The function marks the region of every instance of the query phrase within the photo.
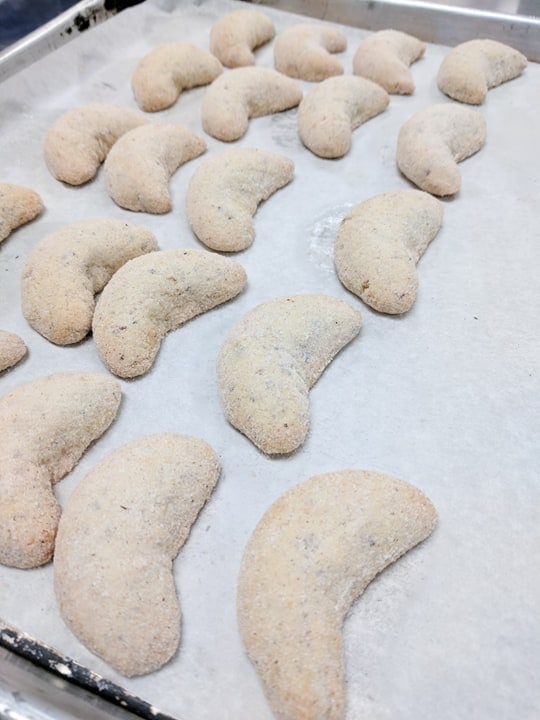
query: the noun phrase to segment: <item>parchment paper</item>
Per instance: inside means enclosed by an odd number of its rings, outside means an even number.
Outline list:
[[[183,720],[271,720],[271,713],[238,637],[235,602],[236,581],[244,544],[266,508],[288,488],[315,474],[348,468],[387,472],[419,486],[436,505],[441,520],[432,537],[376,578],[352,611],[345,625],[348,719],[443,720],[530,720],[540,717],[540,561],[538,273],[540,256],[538,115],[540,108],[540,67],[530,64],[523,76],[490,92],[482,111],[488,124],[486,148],[461,164],[462,191],[445,204],[444,226],[419,263],[419,294],[413,309],[401,318],[374,313],[340,285],[333,267],[332,243],[341,218],[353,205],[377,193],[410,186],[395,167],[398,128],[418,109],[447,99],[436,89],[436,71],[448,48],[429,45],[425,57],[412,67],[418,90],[412,97],[392,97],[388,111],[355,130],[352,150],[341,161],[320,160],[304,148],[297,135],[296,110],[252,121],[240,144],[281,152],[295,161],[295,180],[258,208],[254,246],[235,257],[248,271],[248,287],[239,298],[195,319],[166,338],[152,372],[134,381],[121,381],[124,399],[115,424],[56,488],[63,505],[79,480],[110,451],[143,434],[165,431],[186,432],[206,439],[219,455],[224,469],[217,489],[200,516],[173,568],[183,611],[183,635],[178,655],[158,673],[127,681],[84,648],[64,626],[54,601],[51,566],[29,571],[0,567],[0,617]],[[0,377],[1,395],[26,381],[62,369],[105,371],[90,338],[75,347],[55,347],[25,324],[19,301],[21,271],[28,252],[44,234],[76,220],[111,216],[141,223],[155,232],[161,248],[199,247],[185,219],[184,198],[190,175],[205,157],[230,147],[207,136],[207,155],[182,166],[170,181],[175,209],[166,216],[131,213],[118,208],[108,196],[102,172],[88,185],[72,189],[51,178],[42,159],[43,134],[61,113],[81,103],[100,101],[136,107],[129,81],[137,61],[157,44],[185,40],[207,48],[211,22],[239,5],[225,0],[192,3],[147,1],[88,32],[0,86],[0,180],[30,186],[40,193],[47,209],[39,219],[15,231],[0,247],[0,327],[20,333],[29,346],[29,358]],[[275,296],[305,292],[327,293],[342,298],[361,310],[365,324],[359,336],[334,360],[311,392],[312,428],[305,443],[292,457],[269,459],[225,422],[216,390],[215,361],[226,332],[252,307]],[[156,122],[177,121],[202,134],[198,112],[205,87],[185,92],[173,108],[149,117]],[[350,44],[341,57],[347,73],[364,31],[342,27]],[[279,31],[303,18],[266,9]],[[257,64],[273,66],[271,46],[258,50]]]

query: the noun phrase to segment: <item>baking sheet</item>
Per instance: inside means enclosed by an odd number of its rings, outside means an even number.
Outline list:
[[[167,337],[151,373],[133,381],[121,381],[124,402],[110,431],[87,452],[73,472],[55,487],[62,505],[78,482],[106,453],[141,435],[168,430],[204,437],[218,453],[224,468],[218,487],[196,523],[174,569],[183,615],[183,636],[177,657],[157,673],[128,681],[91,654],[66,630],[54,602],[51,566],[29,571],[0,567],[0,617],[181,720],[271,720],[271,713],[239,640],[235,610],[236,579],[245,542],[264,511],[283,491],[314,474],[348,468],[368,469],[391,473],[420,487],[436,505],[441,519],[434,535],[372,582],[345,622],[348,718],[515,720],[537,718],[540,711],[540,586],[538,576],[540,545],[538,329],[540,237],[538,232],[540,67],[531,63],[522,77],[491,91],[481,110],[488,124],[486,148],[460,165],[464,184],[458,197],[445,201],[444,226],[419,263],[419,293],[414,307],[402,318],[375,314],[341,286],[333,269],[332,242],[341,218],[355,203],[381,192],[410,186],[395,167],[395,144],[400,125],[418,109],[445,99],[436,88],[435,74],[447,47],[429,45],[425,58],[412,67],[418,90],[412,97],[392,97],[387,111],[355,131],[351,152],[339,161],[324,161],[305,150],[297,137],[296,110],[252,121],[239,145],[261,147],[285,154],[296,162],[295,180],[258,209],[254,246],[235,256],[248,272],[248,287],[239,298],[188,323]],[[75,347],[57,348],[30,329],[22,317],[19,300],[21,270],[29,250],[44,234],[75,220],[110,216],[141,223],[156,233],[161,248],[199,247],[185,219],[184,198],[189,178],[205,156],[184,165],[170,181],[175,209],[166,216],[135,214],[116,207],[105,191],[103,173],[85,187],[69,188],[52,179],[43,162],[41,148],[45,131],[62,112],[78,104],[99,101],[136,107],[128,82],[138,59],[159,43],[185,40],[207,48],[211,22],[240,4],[225,0],[194,3],[149,0],[94,29],[0,85],[1,180],[30,186],[41,193],[47,210],[38,220],[15,231],[0,247],[0,327],[20,333],[29,346],[29,358],[0,377],[1,395],[43,374],[64,369],[105,371],[90,338]],[[304,445],[289,458],[268,458],[225,422],[217,396],[215,361],[226,332],[253,306],[274,296],[316,291],[341,297],[360,309],[365,323],[359,336],[333,361],[311,392],[312,428]],[[198,112],[205,88],[185,92],[173,108],[149,117],[156,122],[177,121],[202,134]],[[368,32],[343,26],[349,49],[340,57],[349,72],[355,48]],[[279,31],[303,18],[265,7]],[[272,66],[272,50],[268,46],[257,52],[257,64]],[[207,136],[208,155],[231,147]]]

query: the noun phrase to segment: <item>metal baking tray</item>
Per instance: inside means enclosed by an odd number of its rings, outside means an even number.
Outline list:
[[[296,179],[257,211],[255,245],[235,257],[248,270],[249,288],[239,299],[188,324],[166,338],[153,372],[137,381],[123,382],[124,399],[118,421],[56,488],[62,504],[85,473],[111,449],[141,434],[173,429],[207,438],[223,461],[223,477],[174,567],[185,619],[179,656],[159,673],[127,682],[90,654],[62,627],[50,587],[51,567],[29,572],[0,569],[0,718],[156,717],[184,720],[272,720],[256,678],[240,646],[235,621],[235,580],[245,541],[262,513],[286,488],[318,472],[354,467],[386,471],[420,486],[439,510],[440,524],[432,538],[373,582],[346,621],[349,718],[406,719],[536,720],[540,713],[538,649],[540,586],[531,569],[539,559],[539,399],[536,309],[540,301],[536,272],[540,256],[537,238],[539,67],[532,63],[521,78],[491,92],[482,110],[488,123],[487,147],[462,165],[464,188],[457,198],[445,201],[444,227],[419,264],[420,292],[414,308],[403,318],[380,317],[347,293],[334,276],[331,243],[341,217],[355,203],[378,192],[409,186],[395,168],[395,137],[402,122],[421,106],[444,99],[433,83],[437,65],[450,46],[477,34],[497,38],[522,49],[532,61],[539,58],[539,19],[410,2],[273,0],[261,3],[280,29],[304,18],[341,24],[350,44],[342,62],[350,63],[355,44],[370,31],[390,26],[409,31],[430,43],[425,59],[413,66],[418,91],[410,98],[392,98],[389,110],[356,131],[350,155],[340,161],[317,160],[300,146],[293,111],[255,121],[240,144],[260,146],[294,158]],[[175,210],[166,216],[137,215],[118,209],[106,195],[101,174],[85,188],[67,188],[50,178],[40,150],[45,129],[64,109],[95,100],[135,106],[128,84],[133,67],[147,49],[177,38],[205,46],[212,21],[239,4],[233,0],[149,0],[116,14],[108,2],[85,1],[0,55],[0,158],[3,180],[28,185],[41,192],[47,210],[38,220],[18,230],[0,246],[0,326],[20,333],[30,348],[29,358],[0,377],[1,395],[27,380],[58,369],[103,369],[89,339],[75,348],[54,348],[28,328],[19,309],[19,276],[27,252],[47,231],[84,217],[115,216],[144,224],[155,232],[161,247],[198,246],[185,220],[182,201],[195,161],[180,169],[171,181]],[[215,357],[228,327],[258,302],[280,294],[311,291],[333,293],[360,308],[365,322],[360,335],[330,366],[312,392],[312,429],[305,445],[290,458],[268,459],[224,422],[215,393]],[[204,88],[188,92],[175,107],[149,119],[182,122],[201,134],[198,111]],[[272,66],[271,47],[259,50],[258,63]],[[209,155],[227,147],[207,137]],[[91,15],[88,25],[75,20],[85,8]]]

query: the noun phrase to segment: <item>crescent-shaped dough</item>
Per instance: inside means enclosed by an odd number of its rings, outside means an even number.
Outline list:
[[[27,347],[21,337],[14,333],[0,329],[0,372],[1,372],[17,364],[27,353]]]
[[[221,63],[208,51],[189,43],[172,43],[159,46],[143,57],[135,68],[131,81],[133,94],[140,108],[145,111],[153,112],[165,109],[175,104],[184,90],[211,83],[222,71]]]
[[[210,50],[224,66],[231,68],[253,65],[255,61],[253,50],[273,39],[275,35],[275,28],[271,19],[265,14],[256,9],[248,8],[243,8],[226,14],[213,24],[210,33]]]
[[[335,265],[340,281],[367,304],[379,312],[395,314],[407,312],[415,301],[418,285],[416,264],[441,227],[443,215],[443,204],[428,193],[417,190],[398,190],[377,195],[356,205],[343,219],[337,233],[334,249]]]
[[[43,204],[41,198],[38,193],[26,187],[18,185],[5,183],[0,183],[0,243],[4,241],[14,229],[32,220],[42,212],[43,208]]]
[[[162,125],[146,125],[130,131],[117,141],[109,153],[104,165],[106,182],[110,196],[119,206],[129,210],[159,214],[169,212],[172,206],[168,183],[171,176],[181,165],[201,155],[206,149],[206,142],[194,133],[181,125],[164,124]]]
[[[404,175],[421,189],[438,196],[446,196],[456,194],[461,188],[461,176],[458,163],[474,154],[482,148],[486,139],[486,121],[478,111],[457,104],[443,103],[430,106],[414,114],[401,128],[398,136],[396,160],[399,168]]]
[[[345,713],[344,668],[342,626],[349,609],[377,574],[431,534],[437,521],[436,511],[427,497],[412,485],[382,473],[346,470],[312,477],[286,492],[268,509],[256,527],[245,549],[238,584],[238,621],[244,646],[257,672],[275,717],[281,720],[343,720]]]
[[[79,483],[67,502],[59,526],[54,559],[54,587],[61,615],[78,639],[123,675],[130,677],[155,671],[170,659],[179,645],[181,614],[172,571],[172,563],[189,536],[190,529],[212,492],[220,474],[220,465],[211,447],[199,438],[170,433],[141,437],[110,453]]]
[[[333,76],[343,74],[344,70],[342,64],[331,54],[343,52],[347,46],[347,39],[340,30],[329,25],[321,24],[302,24],[291,26],[278,35],[274,43],[274,65],[277,70],[291,77],[313,82],[317,82]]]
[[[49,234],[36,244],[28,256],[23,269],[21,294],[23,314],[31,327],[53,343],[64,345],[79,342],[87,335],[91,328],[95,305],[94,296],[101,291],[119,267],[133,258],[157,249],[157,242],[153,234],[145,228],[117,219],[84,220],[65,226]]]
[[[281,155],[260,149],[241,147],[210,157],[199,166],[190,180],[186,197],[187,218],[198,239],[213,250],[224,251],[243,251],[252,244],[255,232],[253,218],[260,203],[291,181],[294,175],[294,165],[292,161]]]
[[[276,298],[261,304],[246,314],[229,333],[221,348],[217,365],[218,384],[222,404],[227,420],[254,443],[259,449],[268,454],[291,453],[303,443],[309,428],[309,391],[338,352],[358,334],[361,326],[361,314],[347,303],[331,296],[307,294]]]
[[[106,104],[95,103],[78,107],[66,112],[51,126],[46,135],[44,143],[44,156],[48,169],[55,178],[71,185],[81,185],[93,178],[113,145],[124,133],[148,122],[143,114],[134,109]]]
[[[146,373],[151,367],[166,334],[196,316],[235,297],[246,285],[246,272],[236,261],[205,251],[190,249],[162,250],[131,260],[118,270],[103,290],[95,310],[93,322],[93,336],[100,357],[110,371],[121,377],[130,378]]]
[[[323,81],[308,91],[300,103],[298,115],[298,125],[300,137],[305,146],[315,154],[324,158],[339,158],[346,154],[351,147],[353,130],[385,110],[389,103],[389,94],[376,83],[361,77],[351,76],[338,76]]]
[[[302,91],[294,80],[270,68],[258,67],[236,68],[228,71],[216,79],[207,90],[202,102],[201,115],[203,129],[214,138],[228,142],[236,140],[243,136],[248,128],[250,118],[254,118],[283,111],[297,106],[302,98]]]
[[[0,399],[0,425],[3,429],[0,447],[0,563],[19,568],[37,567],[48,562],[52,556],[60,511],[51,486],[62,478],[74,467],[89,445],[106,431],[116,416],[121,396],[119,384],[107,375],[90,372],[62,372],[25,383]]]
[[[400,31],[389,29],[375,32],[362,41],[353,58],[353,73],[371,80],[378,84],[391,94],[412,94],[416,88],[409,66],[423,56],[427,45],[415,37]]]
[[[441,91],[455,100],[470,104],[482,104],[485,100],[488,90],[517,77],[522,73],[527,64],[527,58],[517,50],[505,44],[489,39],[476,39],[461,44],[452,49],[443,60],[439,68],[437,79],[438,86]]]

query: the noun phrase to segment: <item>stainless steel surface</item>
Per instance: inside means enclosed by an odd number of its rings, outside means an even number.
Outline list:
[[[48,53],[60,47],[70,40],[74,39],[81,33],[111,17],[118,12],[116,3],[103,0],[82,0],[44,25],[20,40],[4,49],[0,54],[0,82],[26,67],[37,61]]]
[[[540,18],[529,16],[476,9],[471,1],[469,7],[446,5],[430,2],[416,2],[412,0],[329,0],[252,0],[254,4],[263,5],[320,19],[375,31],[391,27],[409,33],[429,42],[452,46],[477,37],[486,37],[509,44],[524,53],[531,60],[540,62]]]

